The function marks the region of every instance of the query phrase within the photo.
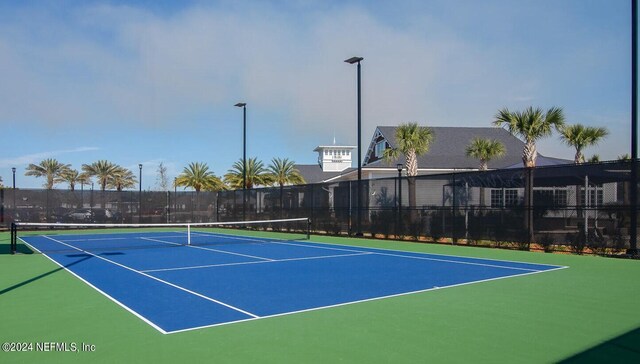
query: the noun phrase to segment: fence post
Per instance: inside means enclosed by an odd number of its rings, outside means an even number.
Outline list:
[[[220,195],[220,191],[217,191],[215,192],[216,196],[216,216],[215,221],[218,222],[219,222],[219,215]]]
[[[583,230],[585,242],[588,242],[588,216],[590,204],[589,178],[588,175],[585,175],[584,180],[584,189],[585,193],[584,204],[584,226]]]
[[[527,230],[527,239],[529,243],[533,241],[534,234],[533,219],[533,168],[528,167],[526,170],[525,197],[525,226]]]
[[[4,189],[2,188],[0,188],[0,223],[4,223],[5,220],[4,215],[5,204],[4,203]]]
[[[348,213],[348,235],[352,235],[352,200],[352,181],[348,181],[348,198],[349,202]]]
[[[453,184],[452,182],[452,217],[451,221],[452,231],[452,244],[454,244],[458,242],[456,227],[457,227],[456,221],[457,215],[457,192],[456,179],[456,175],[454,172],[452,175]]]
[[[15,254],[17,249],[17,228],[15,224],[12,220],[11,225],[11,229],[10,227],[11,232],[10,249],[12,254]]]
[[[314,218],[314,208],[315,202],[314,189],[314,185],[312,184],[307,185],[309,186],[311,191],[310,196],[311,199],[310,208],[311,209],[310,214],[312,221]]]
[[[398,206],[397,227],[396,240],[400,235],[404,235],[403,232],[402,208],[402,181],[401,172],[399,172],[398,181],[398,196],[397,194]]]
[[[638,204],[638,139],[637,102],[638,90],[637,63],[638,30],[637,19],[637,0],[632,0],[631,5],[631,22],[632,26],[631,53],[631,129],[631,182],[632,186],[631,191],[630,222],[630,245],[627,254],[634,255],[638,255],[637,242]]]

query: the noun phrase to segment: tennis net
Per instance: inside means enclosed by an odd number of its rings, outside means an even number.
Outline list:
[[[24,223],[16,222],[11,225],[11,253],[18,252],[18,243],[25,243],[25,247],[35,252],[82,251],[102,251],[126,249],[168,247],[191,245],[221,245],[232,244],[265,243],[276,241],[307,240],[310,234],[310,220],[306,218],[226,222],[158,224],[85,224],[63,223]]]

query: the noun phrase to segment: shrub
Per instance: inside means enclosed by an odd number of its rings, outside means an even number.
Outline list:
[[[539,245],[543,248],[544,252],[548,253],[553,251],[553,245],[554,241],[553,237],[549,234],[544,234],[546,235],[541,236],[538,242]]]
[[[589,248],[594,254],[601,255],[605,255],[609,249],[608,242],[603,235],[598,233],[597,230],[589,233],[589,238],[587,244]]]
[[[582,231],[578,233],[568,234],[567,238],[568,238],[570,245],[570,246],[572,253],[580,255],[583,254],[584,250],[586,247],[586,241],[584,231],[583,233]]]

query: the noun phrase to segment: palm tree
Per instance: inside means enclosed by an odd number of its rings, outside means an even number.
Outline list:
[[[217,191],[225,189],[224,183],[211,171],[206,163],[195,162],[190,164],[184,168],[182,173],[175,178],[174,182],[175,186],[192,187],[196,192],[196,211],[200,210],[199,193],[201,190],[210,191]]]
[[[77,170],[71,168],[67,168],[61,172],[54,180],[55,183],[68,183],[71,191],[75,191],[75,184],[79,182],[81,175]]]
[[[264,166],[263,162],[257,160],[257,158],[251,158],[247,160],[246,181],[246,188],[249,189],[259,185],[266,186],[273,184],[273,177]],[[239,189],[243,188],[243,167],[242,158],[233,164],[232,169],[228,170],[228,173],[224,175],[224,181],[232,188]]]
[[[588,162],[593,163],[601,162],[600,161],[600,156],[598,154],[594,154],[591,158],[588,159]]]
[[[417,158],[418,156],[427,152],[433,139],[433,132],[430,128],[418,126],[418,123],[400,124],[396,129],[396,141],[398,145],[393,148],[385,149],[383,156],[385,160],[389,161],[397,159],[400,153],[405,156],[405,166],[407,170],[409,193],[409,207],[416,207],[416,195],[415,176],[417,176],[418,165]],[[411,220],[415,220],[415,211],[411,209]]]
[[[305,182],[304,178],[295,167],[295,162],[288,159],[273,158],[270,165],[268,166],[268,170],[271,175],[271,180],[280,186],[280,209],[283,210],[284,203],[283,202],[283,192],[285,184],[304,184]]]
[[[303,177],[300,173],[295,167],[295,162],[290,160],[286,158],[282,159],[278,158],[273,158],[270,164],[267,169],[271,175],[271,180],[275,183],[282,187],[286,184],[305,184],[305,181]]]
[[[107,182],[107,187],[121,191],[124,189],[131,188],[135,187],[138,181],[132,171],[118,165],[116,169],[110,177]]]
[[[608,135],[607,129],[603,127],[594,127],[584,126],[580,124],[566,126],[560,129],[560,139],[566,144],[575,148],[576,152],[574,159],[575,164],[584,163],[585,159],[582,150],[586,147],[596,145],[601,140]]]
[[[70,165],[61,163],[55,159],[50,158],[42,161],[38,165],[34,164],[30,164],[26,169],[25,176],[46,177],[46,182],[44,185],[46,189],[52,189],[54,184],[61,173],[70,167]]]
[[[77,183],[80,183],[82,187],[91,183],[91,176],[86,173],[87,172],[82,172],[78,177]]]
[[[82,165],[82,169],[88,176],[93,177],[95,176],[97,179],[102,191],[105,191],[109,181],[118,170],[119,166],[113,163],[106,160],[100,160],[89,165],[85,164]]]
[[[558,129],[562,128],[565,119],[561,108],[552,107],[545,113],[539,108],[530,107],[522,112],[512,112],[505,108],[499,111],[495,117],[494,125],[504,127],[513,135],[524,139],[525,145],[522,156],[522,160],[525,167],[530,168],[535,167],[537,155],[536,145],[536,141],[552,134],[553,128]]]
[[[196,162],[194,163],[190,163],[188,167],[185,167],[180,175],[175,178],[175,186],[189,187],[193,188],[196,192],[203,190],[211,190],[213,191],[225,189],[223,182],[210,171],[208,165],[205,163]]]
[[[481,160],[479,170],[484,171],[488,170],[488,162],[495,158],[501,157],[505,155],[506,151],[504,144],[500,141],[480,138],[474,138],[466,149],[466,155],[473,158]]]
[[[552,107],[545,113],[539,108],[530,107],[521,112],[511,112],[506,108],[499,110],[495,117],[493,124],[497,126],[505,126],[508,131],[513,135],[524,139],[525,145],[523,149],[522,158],[524,167],[528,168],[527,178],[525,178],[524,221],[524,226],[527,230],[528,240],[533,241],[533,214],[531,208],[533,197],[533,169],[536,164],[537,153],[536,146],[536,141],[543,138],[551,135],[554,128],[558,130],[564,126],[565,119],[561,108]]]
[[[631,156],[627,153],[620,155],[617,158],[618,161],[629,161],[631,160]]]
[[[506,151],[504,144],[497,140],[493,140],[480,138],[474,138],[466,149],[466,155],[480,160],[480,164],[479,171],[486,171],[488,168],[488,162],[493,159],[501,157],[505,155]],[[484,187],[481,187],[479,193],[480,206],[485,206],[485,191]]]

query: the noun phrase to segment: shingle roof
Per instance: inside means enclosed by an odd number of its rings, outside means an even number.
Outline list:
[[[479,167],[479,160],[465,156],[465,149],[472,139],[476,137],[498,140],[505,145],[506,152],[504,157],[493,160],[488,163],[490,169],[511,167],[518,164],[522,165],[521,158],[524,142],[512,135],[506,129],[495,127],[430,127],[435,135],[428,152],[418,157],[418,166],[422,169],[474,169]],[[396,147],[395,126],[378,126],[377,128],[392,147]],[[395,167],[395,163],[405,163],[402,155],[398,161],[388,163],[383,160],[374,161],[366,166],[387,167]],[[539,165],[544,161],[554,164],[569,163],[572,161],[545,157],[539,154]]]
[[[306,184],[312,183],[316,183],[325,181],[348,172],[355,168],[349,168],[341,172],[323,172],[321,167],[317,164],[312,165],[308,165],[296,164],[295,167],[300,173],[304,177]]]

